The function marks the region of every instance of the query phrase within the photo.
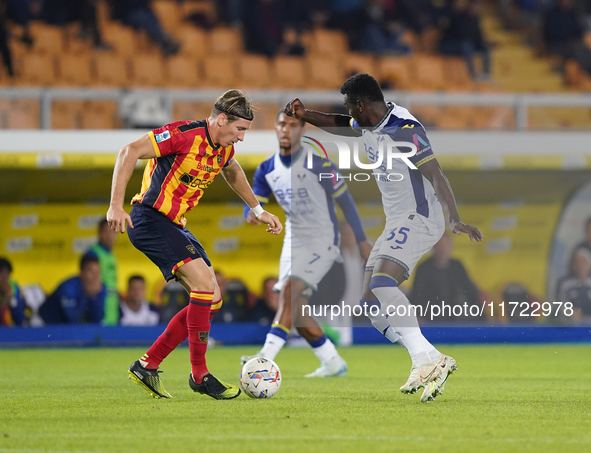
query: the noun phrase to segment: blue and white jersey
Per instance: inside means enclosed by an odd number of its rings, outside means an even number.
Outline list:
[[[347,186],[344,180],[336,177],[338,173],[337,166],[331,161],[313,155],[311,168],[307,168],[307,155],[301,149],[292,155],[291,165],[287,166],[282,161],[278,153],[266,160],[257,168],[254,178],[253,191],[261,203],[268,203],[271,192],[286,214],[284,245],[293,247],[306,246],[313,244],[325,244],[339,246],[340,237],[334,200],[347,192]],[[319,179],[319,173],[328,174],[333,173],[335,177]]]
[[[382,196],[382,201],[387,223],[415,214],[419,214],[432,233],[440,229],[444,222],[442,208],[435,194],[434,188],[418,169],[422,164],[435,158],[429,141],[422,125],[408,110],[393,103],[388,103],[389,110],[377,126],[372,129],[362,128],[352,119],[351,127],[362,134],[366,153],[371,164],[378,161],[381,153],[385,154],[388,147],[393,147],[393,142],[411,142],[418,148],[416,154],[408,158],[417,168],[413,170],[400,158],[391,158],[391,168],[387,169],[387,160],[384,154],[381,166],[373,171]],[[397,149],[394,147],[392,152],[399,153],[411,152],[410,148],[401,147]]]

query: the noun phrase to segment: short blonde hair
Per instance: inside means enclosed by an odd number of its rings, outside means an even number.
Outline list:
[[[212,111],[212,115],[216,116],[223,112],[227,117],[229,123],[233,122],[241,118],[250,121],[254,120],[254,110],[252,101],[247,97],[245,93],[237,89],[232,89],[227,91],[218,98]]]

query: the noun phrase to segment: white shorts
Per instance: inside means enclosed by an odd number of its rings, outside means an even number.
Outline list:
[[[387,222],[384,231],[376,241],[366,264],[366,271],[372,271],[378,259],[385,259],[397,263],[406,270],[405,276],[407,280],[421,257],[431,249],[441,238],[445,230],[445,225],[444,221],[434,225],[429,228],[420,215],[415,214],[410,215]]]
[[[334,262],[341,259],[339,247],[333,245],[327,246],[325,243],[321,245],[308,244],[304,247],[284,247],[280,259],[280,263],[279,278],[277,283],[274,287],[274,291],[280,291],[289,277],[299,280],[306,284],[308,288],[302,295],[306,297],[310,297],[314,291],[317,291],[318,285],[334,264]]]

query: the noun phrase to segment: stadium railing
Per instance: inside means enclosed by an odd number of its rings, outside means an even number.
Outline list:
[[[410,109],[417,106],[429,105],[436,106],[476,106],[480,107],[503,106],[512,108],[515,118],[515,129],[525,129],[529,127],[529,109],[533,107],[556,107],[591,108],[591,94],[563,94],[507,93],[503,94],[483,93],[406,92],[401,91],[385,91],[385,97]],[[50,129],[52,122],[52,105],[54,101],[75,100],[106,100],[115,101],[119,104],[129,94],[140,94],[146,96],[158,96],[163,100],[165,109],[172,112],[174,102],[194,102],[213,103],[222,90],[217,89],[191,90],[169,89],[80,89],[58,88],[0,88],[0,100],[30,99],[39,101],[40,129]],[[276,104],[279,109],[296,96],[304,100],[312,100],[316,104],[342,104],[342,95],[336,91],[316,90],[246,90],[255,103]]]

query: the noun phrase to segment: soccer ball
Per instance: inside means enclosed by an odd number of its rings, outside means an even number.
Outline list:
[[[253,398],[270,398],[274,396],[280,388],[281,382],[281,373],[279,368],[275,362],[269,359],[258,357],[250,360],[244,364],[240,373],[239,380],[242,390],[249,396]]]

